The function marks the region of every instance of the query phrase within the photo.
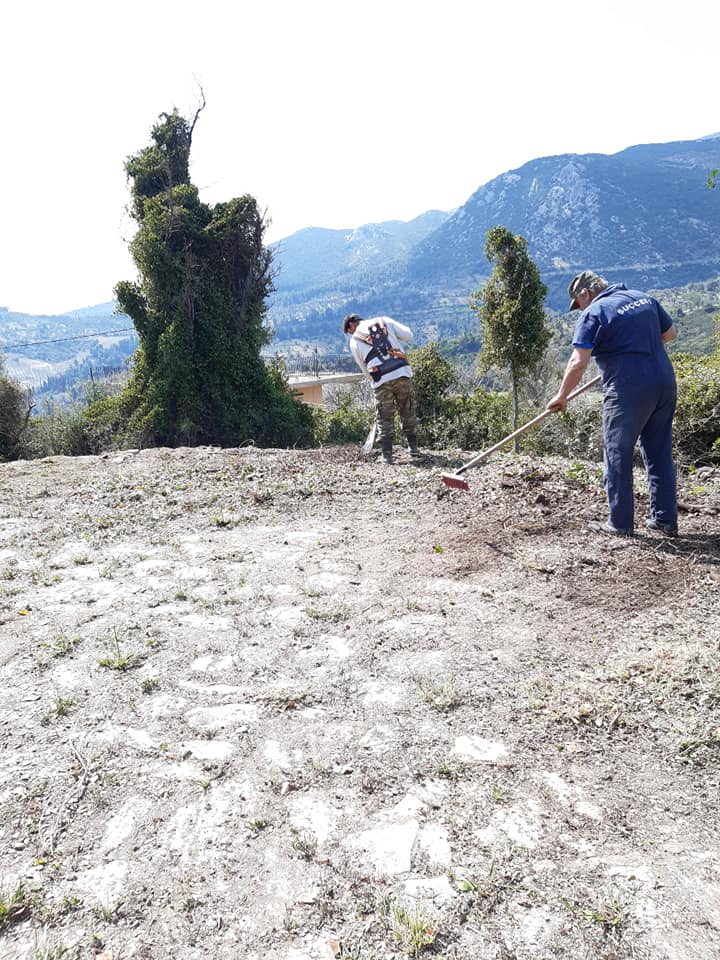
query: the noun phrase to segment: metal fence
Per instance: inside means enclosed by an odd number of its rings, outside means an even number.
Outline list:
[[[359,372],[353,357],[349,354],[322,354],[316,349],[309,355],[287,357],[281,354],[268,355],[264,358],[266,363],[276,361],[282,364],[288,376],[309,376],[318,377],[329,374],[355,373]]]

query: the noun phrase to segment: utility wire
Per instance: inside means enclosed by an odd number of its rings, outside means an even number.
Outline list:
[[[125,328],[127,329],[114,330],[59,339],[39,341],[16,344],[2,345],[2,348],[6,351],[36,345],[52,344],[57,343],[85,339],[122,333],[135,332],[135,328]]]

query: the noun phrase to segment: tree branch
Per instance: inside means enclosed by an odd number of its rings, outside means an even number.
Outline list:
[[[192,138],[195,126],[200,115],[206,105],[206,100],[202,84],[198,83],[199,93],[200,91],[201,104],[196,111],[191,125],[190,125],[188,137],[188,150],[192,143]]]

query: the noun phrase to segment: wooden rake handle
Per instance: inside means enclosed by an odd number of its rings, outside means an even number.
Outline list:
[[[555,412],[547,409],[530,421],[488,449],[480,453],[457,470],[456,473],[458,475],[490,455],[497,450],[521,435],[553,413]],[[567,403],[591,387],[599,383],[601,379],[601,375],[597,375],[585,384],[577,388],[567,396]]]

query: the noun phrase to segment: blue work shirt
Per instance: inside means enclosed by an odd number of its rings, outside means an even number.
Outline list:
[[[601,371],[614,356],[628,354],[652,356],[665,348],[660,335],[672,326],[672,319],[658,301],[644,292],[627,289],[623,282],[610,285],[598,294],[582,313],[577,322],[573,339],[573,347],[590,349]]]
[[[676,391],[674,371],[662,340],[662,334],[672,326],[672,319],[658,301],[644,292],[627,289],[623,282],[608,286],[595,297],[578,319],[573,340],[573,346],[590,350],[602,375],[603,395],[606,403],[614,399],[621,401],[625,411],[631,406],[639,409],[658,402],[666,396],[674,396]]]

